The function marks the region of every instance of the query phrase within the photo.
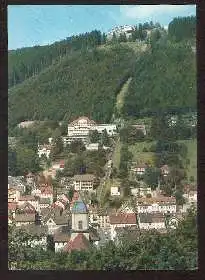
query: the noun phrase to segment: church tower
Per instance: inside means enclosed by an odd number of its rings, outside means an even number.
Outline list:
[[[80,200],[76,200],[78,201],[75,201],[71,211],[72,217],[72,225],[71,236],[71,240],[76,237],[79,233],[83,233],[88,240],[89,240],[89,217],[87,208],[84,202]]]

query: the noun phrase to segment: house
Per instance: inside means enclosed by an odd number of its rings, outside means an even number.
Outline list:
[[[69,201],[68,197],[64,194],[57,194],[57,200],[62,200],[65,204],[69,203]]]
[[[164,165],[159,169],[161,170],[161,174],[165,177],[169,175],[168,174],[170,173],[170,167],[169,169],[168,165]]]
[[[28,214],[23,213],[23,214],[16,213],[15,216],[15,222],[17,227],[20,226],[31,224],[34,224],[36,221],[36,215],[32,213]]]
[[[43,197],[42,199],[42,196],[39,200],[39,208],[40,210],[44,208],[48,208],[51,204],[51,202],[49,198],[45,198]]]
[[[20,176],[16,177],[8,176],[8,188],[11,188],[16,190],[20,192],[20,194],[23,194],[25,192],[26,188],[24,181],[24,176]]]
[[[46,209],[42,209],[41,213],[42,217],[42,223],[48,226],[48,232],[49,234],[53,234],[56,230],[63,226],[68,226],[70,218],[69,216],[69,212],[65,211],[62,210],[64,209],[57,208],[53,208],[49,209],[49,207],[46,211]]]
[[[165,223],[165,218],[163,213],[157,212],[155,213],[139,213],[138,216],[138,224],[140,229],[144,229],[148,230],[153,229],[159,230],[157,229],[164,229],[166,228]]]
[[[32,190],[31,193],[32,196],[40,197],[41,195],[41,190],[38,188],[36,188]]]
[[[20,128],[28,128],[34,125],[35,123],[35,121],[24,121],[18,124],[19,129]]]
[[[39,208],[39,203],[38,199],[31,195],[23,195],[25,196],[21,196],[18,201],[18,205],[20,206],[24,204],[26,202],[31,203],[29,204],[33,205],[37,212]]]
[[[65,210],[65,204],[62,202],[58,200],[52,204],[52,208],[59,208]]]
[[[89,221],[90,225],[96,228],[106,229],[110,228],[110,224],[108,212],[103,209],[100,209],[96,207],[89,206]]]
[[[131,168],[131,171],[135,172],[137,175],[144,175],[145,171],[147,167],[147,165],[143,164],[136,166]]]
[[[95,176],[91,174],[84,174],[80,175],[75,175],[73,178],[74,189],[77,191],[93,191],[94,182],[95,178]]]
[[[169,127],[173,127],[176,126],[178,120],[178,116],[170,116],[169,121],[168,119],[168,123]]]
[[[18,141],[16,137],[8,137],[8,146],[12,148],[15,148],[17,144]]]
[[[142,196],[146,197],[148,194],[152,195],[152,192],[151,187],[143,186],[135,188],[133,188],[131,190],[131,194],[135,196]]]
[[[70,177],[63,177],[60,179],[60,183],[63,187],[63,191],[66,193],[69,191],[66,189],[68,189],[73,185],[72,182],[72,178]]]
[[[43,144],[45,145],[38,145],[38,155],[40,159],[44,154],[46,158],[49,158],[50,156],[51,151],[52,147],[53,146],[49,145]]]
[[[61,161],[53,163],[51,170],[51,171],[55,171],[60,170],[61,172],[64,168],[65,163],[64,160],[61,160]]]
[[[41,192],[40,197],[42,199],[49,199],[51,204],[53,201],[53,190],[51,186],[46,185],[44,186],[43,186],[39,188]]]
[[[29,186],[33,187],[37,186],[35,184],[35,175],[30,172],[31,173],[29,173],[25,176],[26,182]]]
[[[192,203],[196,204],[197,202],[197,191],[195,190],[191,190],[189,191],[183,195],[183,196],[189,204],[193,204]]]
[[[18,213],[31,214],[35,214],[36,212],[36,210],[34,206],[28,202],[24,202],[23,204],[19,205],[17,209]]]
[[[158,197],[146,198],[141,198],[137,199],[137,205],[138,213],[151,213],[155,212],[168,213],[176,213],[176,201],[175,197],[171,197],[159,196]]]
[[[122,214],[110,215],[109,217],[110,223],[110,227],[111,239],[114,240],[116,235],[115,229],[118,227],[124,227],[136,225],[137,221],[136,220],[136,215],[133,213],[129,213],[131,214]]]
[[[98,124],[100,125],[95,125],[91,127],[91,130],[97,130],[98,132],[98,133],[102,134],[104,130],[105,131],[106,131],[109,137],[110,135],[110,137],[116,135],[117,129],[116,124]]]
[[[137,130],[138,130],[142,131],[145,136],[147,134],[145,125],[132,125],[132,127],[133,127]]]
[[[70,240],[70,236],[71,236],[70,232],[70,228],[68,226],[64,226],[59,229],[57,229],[54,235],[53,239],[55,246],[54,244],[55,248],[55,252],[58,252],[62,250],[62,248],[66,246],[66,245]]]
[[[17,203],[15,202],[9,202],[8,205],[8,216],[12,217],[10,218],[15,218],[15,214],[17,207]]]
[[[111,196],[120,196],[120,194],[119,187],[111,187]]]
[[[98,151],[99,147],[99,143],[91,143],[89,144],[88,144],[84,147],[86,147],[86,150],[91,151]]]
[[[13,188],[10,188],[9,186],[8,193],[8,202],[18,202],[20,198],[20,192],[17,190]]]

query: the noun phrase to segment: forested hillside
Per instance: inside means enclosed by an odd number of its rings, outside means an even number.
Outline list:
[[[197,98],[196,93],[196,59],[195,55],[192,51],[190,46],[182,42],[178,43],[168,41],[162,46],[156,43],[151,52],[143,54],[135,66],[134,75],[128,93],[125,98],[124,106],[122,112],[124,116],[138,116],[142,115],[146,116],[161,111],[177,112],[181,111],[195,110]]]
[[[95,30],[89,33],[81,34],[75,36],[69,37],[66,39],[55,43],[50,45],[42,46],[34,46],[34,47],[18,49],[13,51],[9,51],[8,59],[9,71],[8,75],[9,79],[9,87],[11,87],[22,82],[26,79],[32,76],[37,75],[41,71],[53,63],[60,60],[64,55],[72,55],[72,53],[78,50],[83,50],[91,48],[105,43],[105,35],[99,31]]]
[[[82,115],[87,115],[99,122],[108,122],[113,114],[118,94],[123,84],[131,77],[132,81],[124,98],[121,110],[122,118],[136,117],[140,115],[147,116],[157,111],[174,112],[192,110],[196,110],[196,56],[193,51],[195,36],[196,17],[187,17],[185,18],[177,18],[170,22],[167,33],[159,24],[147,23],[135,27],[132,35],[126,43],[126,37],[120,38],[113,37],[112,41],[107,41],[106,36],[99,31],[94,31],[69,38],[49,46],[26,48],[9,52],[9,128],[13,127],[18,123],[25,120],[43,120],[47,119],[59,121],[72,119]],[[132,44],[147,46],[147,51],[139,55]],[[147,29],[151,32],[148,37]],[[103,45],[102,49],[97,47]]]
[[[46,119],[56,120],[69,119],[70,117],[75,118],[81,115],[88,115],[97,121],[106,122],[110,120],[116,100],[116,96],[121,86],[130,75],[135,58],[133,51],[129,48],[116,46],[108,49],[94,50],[87,51],[66,56],[59,62],[49,67],[38,75],[27,80],[15,87],[12,87],[9,93],[9,124],[14,125],[23,120],[42,120]]]

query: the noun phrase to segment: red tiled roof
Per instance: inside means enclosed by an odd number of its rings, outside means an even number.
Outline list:
[[[53,191],[51,187],[42,187],[41,189],[40,187],[41,193],[42,194],[53,194]]]
[[[136,215],[133,213],[127,213],[129,214],[125,214],[111,215],[109,216],[110,222],[110,224],[136,224]]]
[[[89,240],[85,237],[83,233],[79,233],[74,239],[69,241],[65,246],[62,251],[69,252],[73,250],[86,250],[89,246],[90,245]]]
[[[9,202],[8,205],[8,210],[16,210],[17,207],[17,203],[13,202]]]

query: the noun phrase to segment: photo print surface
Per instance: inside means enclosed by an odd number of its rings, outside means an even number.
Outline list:
[[[9,270],[16,270],[147,270],[197,270],[197,228],[196,220],[197,210],[197,91],[196,80],[196,5],[190,5],[34,5],[8,5],[8,170],[8,226]]]

